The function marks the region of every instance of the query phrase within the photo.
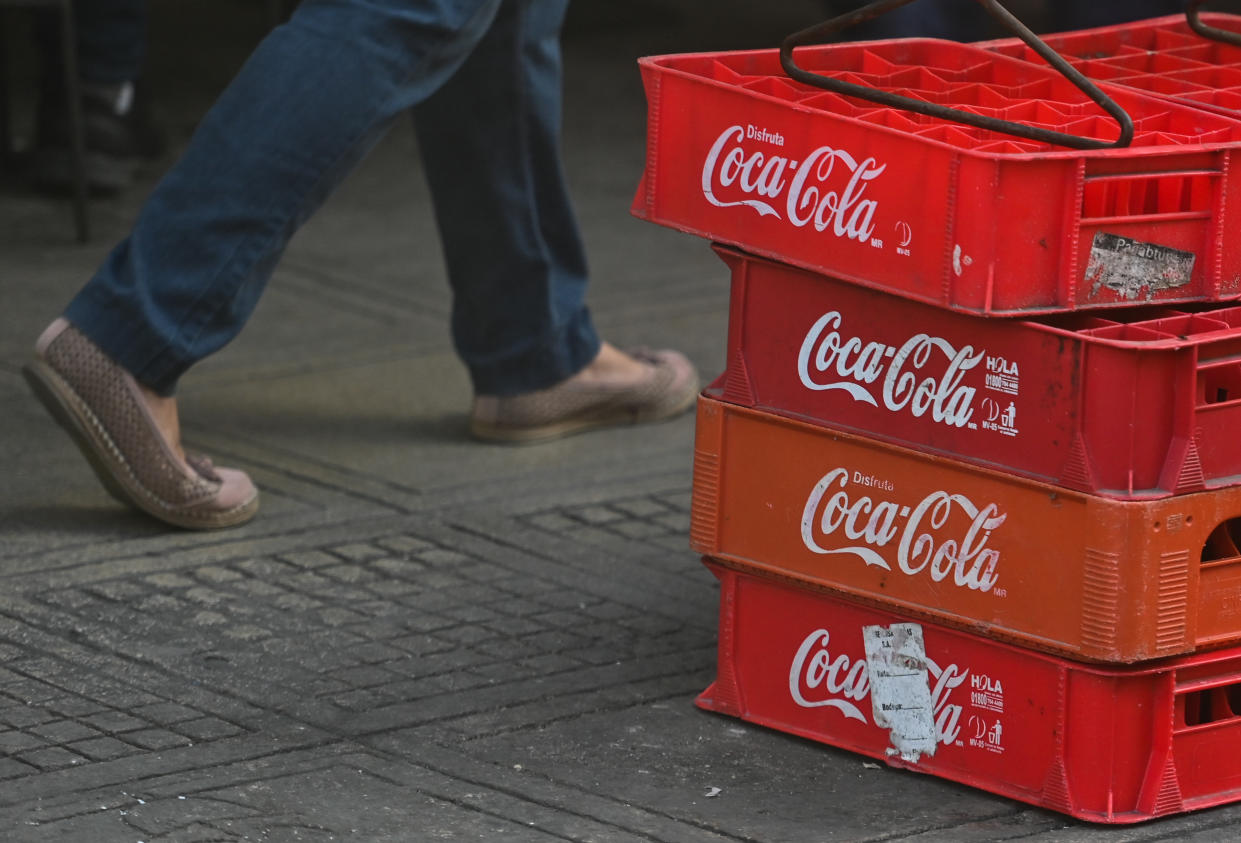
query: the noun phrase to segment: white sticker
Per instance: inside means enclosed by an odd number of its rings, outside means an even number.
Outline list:
[[[933,755],[938,745],[928,667],[921,625],[914,623],[897,623],[890,626],[864,626],[862,631],[868,667],[873,715],[876,725],[889,730],[892,746],[887,752],[915,764],[922,754]]]

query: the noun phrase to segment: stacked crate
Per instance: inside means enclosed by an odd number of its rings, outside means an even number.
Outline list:
[[[691,542],[722,582],[718,679],[699,699],[701,706],[1095,821],[1131,822],[1241,799],[1241,308],[1241,238],[1235,237],[1241,197],[1241,121],[1120,86],[1105,90],[1134,119],[1134,143],[1126,148],[1077,152],[875,106],[788,80],[774,51],[656,57],[641,62],[649,103],[647,168],[634,205],[637,216],[710,238],[731,272],[727,371],[699,399]],[[1106,139],[1118,131],[1093,103],[1049,68],[1022,60],[1022,45],[905,40],[804,48],[798,61],[815,72],[1064,132]],[[1190,35],[1175,18],[1091,33],[1134,45],[1148,29],[1162,49]],[[1213,46],[1211,62],[1241,61],[1241,49]]]

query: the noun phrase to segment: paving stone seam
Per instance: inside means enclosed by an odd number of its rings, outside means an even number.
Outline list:
[[[624,664],[586,665],[559,672],[545,673],[513,681],[494,681],[491,685],[471,691],[474,697],[511,703],[513,698],[531,700],[564,694],[563,688],[548,695],[548,685],[600,687],[627,683],[650,675],[660,662],[673,658],[675,675],[684,670],[682,659],[701,664],[714,649],[714,631],[705,627],[697,632],[707,641],[690,654],[680,651],[643,657],[635,675],[634,660]],[[24,623],[31,626],[37,618],[47,635],[54,636],[56,630],[71,629],[84,623],[91,629],[87,646],[109,657],[156,669],[166,675],[185,678],[187,665],[182,654],[164,655],[157,646],[146,652],[141,642],[128,641],[124,636],[64,609],[27,603],[23,606],[8,598],[9,611],[27,619]],[[261,707],[330,729],[343,718],[368,721],[402,712],[422,723],[440,719],[439,711],[451,701],[459,699],[459,692],[446,692],[359,713],[343,712],[334,705],[316,700],[308,700],[294,689],[264,690]],[[255,705],[254,695],[245,675],[225,672],[220,679],[212,680],[206,674],[216,692]],[[381,726],[386,729],[409,724],[409,719],[403,719]],[[609,676],[618,673],[620,677],[609,682]],[[449,716],[461,714],[458,707]],[[357,726],[346,733],[357,733]],[[539,574],[546,579],[546,571]]]
[[[662,487],[668,484],[671,475],[665,470],[642,476],[626,478],[620,483],[598,484],[583,492],[579,483],[560,484],[555,489],[542,491],[536,499],[497,488],[488,498],[480,498],[476,487],[465,486],[458,490],[437,490],[435,495],[424,495],[421,491],[383,481],[373,484],[367,475],[352,475],[348,481],[318,477],[267,462],[259,455],[269,449],[236,448],[236,441],[209,450],[240,458],[243,462],[289,480],[341,496],[358,504],[378,507],[382,512],[343,511],[330,515],[329,520],[345,529],[358,520],[370,521],[379,518],[487,506],[499,511],[508,509],[504,502],[521,501],[521,507],[546,506],[573,499],[606,500],[609,495],[626,494],[643,489],[654,477]],[[56,558],[73,562],[70,567],[148,554],[216,547],[239,541],[255,540],[259,536],[276,540],[306,532],[307,526],[323,524],[322,513],[285,516],[278,520],[262,517],[241,530],[217,536],[168,532],[109,541],[62,545],[54,551]],[[8,563],[22,562],[41,563],[47,558],[49,551],[37,549],[6,555],[0,550],[0,559]],[[29,573],[27,568],[19,566],[16,570],[0,575],[1,579]],[[677,472],[671,476],[686,484],[688,476]],[[297,498],[296,489],[280,490],[292,497]],[[521,487],[530,481],[513,482],[509,488]],[[359,489],[359,484],[370,486],[369,490]]]
[[[426,724],[458,718],[463,714],[498,710],[521,703],[531,703],[587,690],[630,686],[632,682],[684,674],[687,664],[701,663],[701,654],[677,652],[639,660],[640,666],[629,664],[589,666],[552,677],[560,687],[550,694],[544,686],[548,680],[539,677],[463,692],[442,694],[432,698],[390,704],[340,718],[336,723],[314,723],[319,727],[356,737],[369,736],[414,725]],[[463,695],[471,697],[472,711],[465,711],[459,704],[449,713],[443,710],[447,703],[460,700]]]
[[[569,484],[544,487],[539,477],[540,493],[529,495],[498,494],[486,499],[489,514],[514,518],[529,517],[550,509],[593,504],[601,505],[632,497],[653,496],[684,496],[687,513],[691,486],[691,466],[687,463],[685,467],[671,470],[664,465],[652,466],[637,474],[608,478],[606,482],[594,480],[587,484],[574,477]],[[449,505],[465,512],[472,511],[459,505]],[[688,528],[685,538],[688,544]]]
[[[36,811],[47,819],[42,825],[95,813],[96,808],[82,810],[84,804],[95,806],[102,802],[110,809],[134,808],[140,805],[175,798],[186,797],[323,770],[342,766],[355,767],[360,763],[355,759],[368,757],[354,751],[351,743],[336,741],[307,746],[291,745],[249,756],[236,754],[214,760],[211,764],[173,769],[157,769],[148,775],[99,783],[75,782],[61,791],[33,796],[25,802],[15,802],[10,806],[17,810]],[[278,771],[268,775],[244,775],[255,767],[280,764]],[[340,747],[350,748],[352,755],[323,757],[321,752]],[[201,775],[205,780],[204,785],[185,787],[186,780]],[[394,785],[401,785],[401,781],[367,771],[372,775]],[[286,762],[292,758],[292,769]],[[117,787],[126,788],[117,794]]]
[[[971,826],[1013,819],[1029,813],[1042,814],[1050,826],[1069,827],[1063,819],[1058,820],[1049,812],[1044,812],[1034,809],[1024,803],[1013,803],[1011,808],[981,817],[973,817],[963,822],[928,826],[914,830],[881,833],[859,838],[859,843],[899,843],[903,841],[930,843],[938,841],[957,841],[967,838],[967,829]],[[996,836],[993,831],[989,841],[1014,841],[1024,839],[1028,836],[1024,832],[1015,834],[1006,833],[1002,836]],[[1045,833],[1049,828],[1045,827],[1036,830],[1036,834]]]
[[[545,496],[560,496],[565,500],[609,497],[618,489],[639,484],[676,482],[686,487],[691,485],[693,418],[688,414],[646,425],[622,425],[605,430],[588,432],[546,442],[517,445],[474,440],[468,433],[467,412],[464,406],[457,415],[462,423],[453,438],[454,443],[494,455],[499,465],[510,455],[521,456],[521,473],[485,479],[467,478],[458,483],[444,482],[436,487],[437,494],[470,492],[477,499],[500,511],[527,506]],[[531,464],[536,456],[539,465]]]
[[[608,488],[593,487],[585,493],[571,485],[543,493],[536,497],[497,493],[494,497],[502,501],[520,500],[520,505],[506,506],[493,499],[481,500],[476,496],[464,503],[441,494],[416,496],[423,499],[417,504],[380,499],[381,512],[339,512],[325,520],[320,513],[279,520],[261,518],[243,528],[218,534],[195,534],[176,531],[149,532],[150,526],[143,524],[142,535],[113,541],[63,545],[52,551],[38,549],[0,556],[7,566],[0,579],[17,580],[36,573],[46,575],[49,570],[42,565],[50,555],[70,563],[55,570],[68,570],[122,560],[137,560],[147,556],[175,553],[215,553],[218,548],[251,542],[278,542],[327,530],[368,529],[367,524],[407,516],[441,514],[446,519],[455,518],[469,520],[481,505],[486,505],[493,512],[515,515],[572,501],[604,501],[618,496],[640,493],[654,477],[660,479],[659,488],[666,487],[673,478],[687,484],[686,476],[661,471],[649,476],[629,478]],[[373,503],[378,495],[359,496],[346,486],[315,479],[315,487],[345,494],[360,502]],[[23,561],[40,563],[38,570],[13,565]],[[311,482],[299,474],[286,474],[299,479]]]
[[[515,533],[514,539],[498,540],[500,524],[479,519],[470,523],[456,522],[455,526],[474,540],[504,547],[523,554],[516,564],[527,570],[545,570],[550,563],[564,572],[555,578],[568,587],[590,594],[605,593],[611,600],[657,613],[667,617],[682,617],[686,599],[677,592],[686,585],[683,579],[672,574],[643,570],[644,581],[637,583],[620,582],[617,578],[602,580],[596,571],[565,559],[572,559],[574,550],[580,552],[582,548],[569,548],[555,536],[530,533]],[[599,558],[592,559],[594,565],[613,572],[627,569],[629,560],[618,556]],[[714,613],[710,622],[716,622]],[[528,539],[528,544],[518,539]]]
[[[185,426],[187,444],[201,446],[210,441],[213,460],[243,462],[248,470],[260,468],[274,476],[284,477],[315,488],[326,490],[384,508],[404,512],[406,508],[395,505],[387,498],[358,489],[357,483],[361,482],[402,495],[422,495],[421,489],[355,470],[265,441],[252,438],[238,431],[230,431],[223,434],[210,432],[191,423]],[[333,482],[304,470],[306,466],[351,479],[353,483]],[[235,449],[238,444],[246,445],[244,452]]]
[[[425,748],[417,764],[452,780],[468,782],[561,812],[571,810],[565,803],[573,799],[573,813],[661,843],[683,840],[736,841],[740,843],[762,843],[750,837],[733,835],[694,821],[680,818],[659,810],[637,805],[535,772],[506,769],[489,761],[477,759],[466,752],[437,742]],[[664,834],[641,830],[635,827],[643,819],[655,820]],[[668,836],[675,830],[692,832],[694,837]],[[581,803],[583,799],[590,803],[589,808]]]
[[[345,493],[332,502],[332,512],[326,515],[319,501],[303,511],[259,518],[243,527],[217,533],[194,533],[166,528],[117,505],[117,519],[128,519],[133,525],[133,535],[92,541],[70,542],[50,548],[36,548],[15,552],[0,551],[0,562],[5,563],[0,579],[13,579],[48,570],[46,564],[50,559],[64,568],[153,554],[195,552],[241,542],[297,535],[327,525],[346,529],[352,524],[389,516],[410,514],[406,508],[384,502],[376,512],[374,500],[362,500],[358,495]],[[269,493],[297,499],[297,489],[273,489],[269,487]],[[340,491],[338,487],[318,484],[318,488],[337,495]]]
[[[294,360],[279,358],[271,361],[257,362],[249,360],[215,360],[199,369],[177,390],[181,396],[192,396],[229,387],[274,382],[312,375],[323,375],[371,366],[381,366],[406,362],[413,362],[435,356],[449,356],[438,343],[428,339],[424,344],[412,338],[408,343],[333,349],[330,353],[322,352],[313,356],[304,356]]]
[[[217,770],[223,764],[234,762],[249,762],[309,747],[317,749],[331,745],[312,733],[302,738],[302,743],[294,743],[298,736],[292,732],[275,733],[267,732],[236,737],[213,743],[210,747],[188,746],[131,757],[60,769],[23,778],[6,780],[0,790],[0,806],[7,807],[19,806],[27,802],[39,803],[61,794],[71,799],[86,788],[114,787],[123,785],[132,790],[134,782],[150,776],[182,775],[188,772]]]
[[[35,625],[28,618],[45,612],[31,603],[19,608],[13,617],[14,604],[5,599],[5,609],[0,612],[0,622],[7,622],[3,631],[9,641],[20,641],[25,650],[43,654],[45,658],[66,662],[79,670],[84,669],[103,679],[137,689],[164,688],[170,681],[177,686],[177,701],[253,732],[268,715],[279,714],[276,709],[258,704],[251,700],[168,669],[156,661],[134,657],[96,643],[96,638],[86,642],[76,643],[56,634],[56,630],[66,628],[56,623],[43,627]],[[81,695],[71,684],[58,684],[44,675],[33,676],[20,668],[21,660],[0,663],[0,670],[12,671],[72,694]],[[121,680],[113,673],[119,664],[130,672]],[[73,623],[74,618],[66,615],[60,623]],[[21,636],[14,633],[14,627],[21,629]]]
[[[499,544],[489,535],[469,535],[466,547],[462,546],[460,525],[432,517],[421,518],[412,526],[405,517],[385,516],[370,520],[369,527],[381,529],[363,530],[366,535],[358,536],[357,525],[334,525],[326,531],[354,543],[373,542],[411,532],[440,542],[446,547],[462,549],[479,560],[503,558],[507,569],[514,569],[522,559],[528,560],[531,572],[546,581],[568,583],[575,593],[593,594],[597,591],[615,602],[615,596],[608,587],[608,578],[568,569],[563,560],[553,558],[535,559],[524,550]],[[132,559],[109,566],[94,566],[89,575],[70,578],[79,584],[104,581],[111,578],[132,579],[137,575],[182,570],[192,565],[206,562],[222,564],[220,546],[206,552],[196,547],[189,550],[190,558],[178,553],[176,563],[151,551],[142,561],[145,567],[135,572]],[[267,536],[238,543],[226,543],[229,561],[242,561],[254,557],[257,543],[265,544],[268,551],[277,555],[299,548],[319,550],[323,547],[324,531],[316,531],[315,541],[306,541],[307,533],[299,531],[283,537]],[[309,712],[267,708],[266,713],[278,713],[311,723],[316,721],[327,726],[324,733],[338,735],[338,717],[327,718],[324,711],[312,718],[305,717]],[[516,684],[537,692],[531,699],[544,702],[564,695],[564,683],[553,676],[552,683],[562,685],[554,694],[547,695],[548,676]],[[594,676],[585,680],[595,693],[607,693],[609,687],[632,687],[635,676],[620,675],[611,686]],[[148,667],[153,664],[164,673],[176,677],[184,677],[184,663],[166,663],[156,652],[151,663],[144,657],[140,664]],[[71,612],[63,615],[46,614],[47,629],[63,629],[66,621],[72,622],[75,616]],[[715,647],[711,642],[688,656],[695,664],[709,663]],[[118,642],[108,646],[106,638],[91,637],[111,658],[123,658]],[[678,662],[657,677],[681,678],[685,672],[683,663]],[[33,575],[26,578],[28,586],[48,588],[48,576]],[[649,593],[635,592],[636,604],[651,612]],[[570,670],[563,673],[576,685],[582,670]],[[401,717],[386,728],[407,726],[407,719]],[[498,700],[508,707],[512,697],[505,692]],[[250,697],[241,688],[237,695],[240,700],[249,701]],[[459,700],[461,694],[444,694],[444,699]],[[216,694],[226,690],[226,686],[212,684]],[[651,660],[644,660],[643,673],[650,670]],[[671,658],[684,659],[686,653],[677,653]],[[286,540],[295,535],[299,540],[291,543]],[[33,617],[23,608],[20,615]],[[451,716],[459,719],[459,707]],[[514,685],[510,684],[504,690],[510,693]],[[580,552],[581,546],[567,541]],[[650,839],[670,839],[664,835]],[[701,633],[714,632],[703,627]],[[614,565],[607,565],[614,571],[619,569]]]
[[[515,788],[445,771],[419,761],[410,761],[406,756],[367,750],[322,759],[317,750],[297,749],[230,763],[213,771],[196,770],[160,775],[154,781],[142,780],[126,785],[125,798],[121,801],[111,789],[98,788],[87,793],[62,795],[48,806],[41,798],[26,806],[28,815],[37,810],[41,826],[95,813],[101,801],[108,809],[137,808],[139,798],[147,805],[174,799],[213,796],[225,788],[232,790],[252,784],[263,784],[334,769],[364,772],[377,779],[485,816],[568,840],[582,840],[581,834],[573,834],[550,827],[564,824],[567,817],[598,831],[615,830],[653,841],[678,839],[644,833],[629,824],[601,818],[566,804],[566,799],[547,799],[546,788],[541,796],[530,796]],[[506,810],[489,807],[469,798],[478,788],[506,800]],[[283,760],[278,769],[265,775],[254,771],[255,767],[269,767]],[[712,834],[708,839],[721,841],[740,839]],[[188,779],[196,774],[207,778],[201,785]],[[645,810],[619,805],[639,814]],[[239,768],[240,775],[230,774],[230,768]],[[338,747],[351,747],[350,742],[341,742]],[[91,809],[81,810],[83,804],[93,805]]]
[[[718,289],[711,290],[703,289],[686,290],[679,284],[669,284],[658,287],[658,294],[653,286],[650,295],[644,295],[638,290],[631,290],[625,295],[610,299],[607,303],[609,314],[612,319],[623,317],[632,332],[634,325],[657,325],[663,327],[685,318],[714,321],[718,326],[717,335],[726,336],[729,305],[728,269],[721,263],[716,277]],[[671,297],[665,295],[664,289],[673,289],[677,294]],[[711,369],[703,376],[719,374]]]
[[[699,682],[689,678],[695,674],[679,670],[673,672],[603,685],[587,690],[559,694],[543,698],[524,700],[495,708],[472,711],[407,725],[400,725],[369,733],[358,733],[357,739],[372,739],[381,738],[393,732],[404,732],[408,730],[424,730],[443,736],[450,730],[463,741],[472,742],[522,731],[552,723],[566,723],[596,714],[621,712],[627,709],[666,702],[670,700],[686,701],[707,687],[709,682]],[[466,731],[462,725],[500,716],[504,717],[505,725],[484,730]],[[621,704],[605,702],[618,689],[633,693],[632,697]],[[604,697],[604,702],[593,702],[594,697]]]
[[[405,324],[411,318],[446,327],[450,316],[449,290],[447,278],[442,270],[436,273],[442,285],[442,295],[416,295],[427,287],[418,284],[417,273],[411,272],[411,282],[404,288],[415,295],[406,295],[392,292],[391,286],[370,284],[363,275],[323,269],[308,263],[295,253],[282,260],[280,274],[284,280],[292,280],[303,289],[322,295],[325,291],[334,298],[347,299],[352,302],[358,313],[385,317],[385,322]],[[445,353],[453,353],[450,345],[440,343],[435,348]],[[394,308],[403,308],[401,312],[394,315]]]
[[[317,700],[308,700],[295,689],[267,686],[259,702],[245,692],[247,676],[232,678],[230,673],[213,679],[204,673],[195,678],[187,675],[187,665],[179,658],[161,657],[158,653],[140,654],[134,652],[134,641],[114,640],[106,630],[92,623],[92,633],[86,645],[96,653],[119,661],[132,669],[147,671],[151,675],[175,680],[197,694],[209,693],[218,700],[227,700],[234,704],[256,708],[266,714],[290,718],[308,726],[334,722],[341,715],[335,707]],[[48,610],[32,606],[20,612],[28,626],[51,636],[61,623],[75,621],[75,616],[63,612],[59,617]],[[53,614],[46,627],[36,627],[27,619],[36,614]],[[128,645],[129,653],[123,652],[124,645]],[[212,713],[218,709],[208,708]]]
[[[693,707],[693,699],[707,687],[714,676],[701,681],[692,673],[678,672],[673,674],[645,679],[627,684],[559,696],[552,700],[542,700],[522,703],[493,712],[470,713],[458,718],[410,728],[415,729],[427,728],[434,732],[458,728],[463,721],[480,720],[488,714],[503,713],[506,717],[505,726],[488,730],[456,731],[465,745],[548,725],[568,723],[602,713],[616,714],[634,708],[675,702],[689,707]],[[634,697],[622,703],[609,704],[604,702],[587,706],[593,696],[606,696],[618,686],[635,693]],[[538,716],[514,719],[527,709],[540,711]],[[656,693],[642,693],[645,685],[653,685]]]
[[[278,279],[286,287],[300,290],[303,295],[313,297],[317,304],[352,315],[379,322],[384,327],[405,332],[411,336],[411,345],[418,323],[434,324],[441,331],[449,316],[442,304],[423,301],[413,302],[374,288],[363,291],[355,291],[355,285],[344,278],[325,271],[314,272],[296,264],[286,262]],[[426,350],[433,352],[451,353],[451,348],[440,342]]]
[[[582,551],[559,542],[534,548],[496,538],[495,530],[511,531],[512,524],[505,519],[465,522],[460,514],[431,512],[396,514],[385,512],[324,524],[256,535],[234,533],[208,537],[171,533],[150,538],[151,547],[140,552],[76,561],[72,565],[49,569],[20,571],[0,577],[12,581],[8,594],[41,590],[210,565],[224,565],[253,558],[324,548],[339,544],[378,542],[412,532],[429,540],[485,560],[502,551],[505,565],[519,572],[549,579],[591,595],[616,600],[610,581],[600,589],[601,578],[557,556],[555,552]],[[650,590],[630,589],[634,607],[650,608]],[[625,570],[627,559],[607,558],[604,568],[613,572]],[[672,604],[671,617],[681,617],[683,604]],[[531,536],[554,538],[548,534],[531,530]],[[567,579],[552,575],[553,571],[567,571]],[[685,551],[687,559],[695,558],[691,551]]]
[[[528,471],[516,477],[499,478],[482,485],[475,481],[456,483],[437,482],[427,486],[405,486],[396,482],[363,474],[350,476],[350,481],[374,486],[384,492],[391,491],[409,497],[398,501],[382,497],[379,502],[411,514],[486,510],[490,512],[510,514],[522,507],[554,505],[559,502],[580,499],[585,495],[597,494],[604,499],[616,490],[644,488],[653,478],[661,480],[667,477],[666,469],[654,469],[648,473],[631,461],[628,465],[629,475],[584,488],[579,478],[565,476],[563,469],[552,467],[537,471]],[[685,472],[676,476],[688,486],[689,474]],[[322,467],[325,474],[337,471],[330,463]],[[321,480],[327,488],[334,488],[337,480]]]
[[[354,514],[326,522],[322,519],[265,533],[250,525],[225,533],[202,535],[173,532],[162,533],[136,540],[150,546],[136,553],[130,546],[105,546],[105,553],[93,558],[79,558],[69,565],[38,570],[21,570],[0,576],[0,581],[11,580],[10,592],[116,578],[127,573],[137,576],[156,572],[233,561],[309,548],[316,543],[343,543],[356,540],[358,531],[376,533],[372,540],[399,533],[412,513],[395,514],[389,511],[362,515]],[[41,556],[36,551],[25,555],[2,560],[8,564],[13,560]],[[21,580],[31,581],[28,587]]]
[[[975,839],[991,841],[1053,840],[1057,843],[1069,843],[1074,840],[1105,840],[1128,843],[1142,841],[1185,840],[1190,831],[1193,839],[1204,839],[1200,832],[1227,829],[1232,836],[1237,820],[1221,816],[1217,822],[1209,821],[1201,814],[1177,814],[1138,824],[1111,825],[1086,822],[1020,802],[1014,802],[1011,809],[969,819],[960,823],[931,826],[919,830],[875,835],[864,838],[865,843],[929,843]],[[987,826],[998,822],[1011,823],[1019,820],[1025,823],[1036,823],[1037,827],[1020,829],[1006,825],[1001,835]],[[970,830],[976,828],[988,837],[976,837]],[[1224,807],[1223,812],[1236,815],[1237,810]]]

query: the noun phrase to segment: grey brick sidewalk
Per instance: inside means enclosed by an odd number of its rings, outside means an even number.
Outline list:
[[[27,394],[19,373],[33,339],[125,231],[150,181],[120,199],[94,202],[95,240],[74,246],[67,204],[30,193],[12,175],[0,188],[0,546],[0,840],[108,843],[242,841],[738,841],[1233,840],[1241,808],[1226,808],[1130,828],[1104,829],[926,776],[881,768],[860,757],[703,712],[692,701],[714,678],[718,589],[687,544],[693,418],[517,449],[476,444],[464,434],[469,385],[448,344],[446,285],[411,132],[400,125],[295,241],[243,338],[187,377],[180,397],[189,442],[252,473],[264,492],[264,512],[245,529],[202,535],[169,532],[111,502],[67,439]],[[644,160],[644,103],[634,61],[641,53],[773,45],[780,34],[814,20],[821,6],[808,0],[758,14],[753,3],[578,3],[568,42],[567,163],[597,277],[591,301],[604,333],[617,344],[681,346],[710,377],[723,368],[728,293],[725,269],[703,242],[632,220],[627,211]],[[260,3],[157,2],[154,86],[178,144],[261,30]]]

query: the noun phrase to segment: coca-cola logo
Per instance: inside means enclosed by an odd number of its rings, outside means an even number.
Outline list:
[[[831,707],[839,710],[845,717],[867,723],[868,719],[857,704],[866,699],[870,691],[869,668],[865,658],[852,658],[845,653],[833,654],[830,648],[831,632],[821,627],[807,635],[799,647],[790,666],[789,691],[796,705],[807,708]],[[928,657],[926,663],[928,676],[935,681],[930,690],[938,742],[944,744],[954,743],[959,736],[962,706],[951,702],[952,693],[965,682],[970,672],[954,664],[941,668]]]
[[[806,388],[814,391],[843,390],[856,400],[894,412],[908,411],[916,419],[929,413],[933,421],[958,428],[966,426],[972,417],[975,388],[961,383],[967,373],[985,358],[985,351],[976,352],[969,344],[957,350],[946,340],[923,333],[913,335],[899,347],[841,335],[842,314],[832,310],[820,317],[807,332],[798,355],[797,365],[800,381]],[[935,360],[943,366],[937,374],[923,374]]]
[[[895,568],[907,576],[927,575],[936,583],[950,579],[954,585],[989,593],[998,580],[999,551],[986,546],[992,532],[1007,520],[994,502],[980,508],[963,495],[935,490],[912,507],[864,495],[853,500],[847,491],[849,471],[842,467],[831,470],[816,483],[808,496],[801,521],[801,537],[806,548],[817,555],[855,555],[867,565],[893,570],[888,558],[877,549],[885,550],[891,555],[890,545],[895,541]],[[963,513],[970,523],[960,538],[942,536],[955,512]],[[820,542],[835,544],[838,536],[861,544],[826,548]]]
[[[719,207],[743,206],[752,208],[761,216],[774,216],[800,228],[810,224],[817,230],[859,241],[869,241],[874,229],[875,200],[865,198],[866,187],[887,168],[872,157],[859,161],[846,151],[828,146],[817,147],[799,161],[757,150],[747,151],[743,144],[747,134],[740,124],[724,130],[713,143],[704,161],[701,177],[702,191],[708,202]]]

